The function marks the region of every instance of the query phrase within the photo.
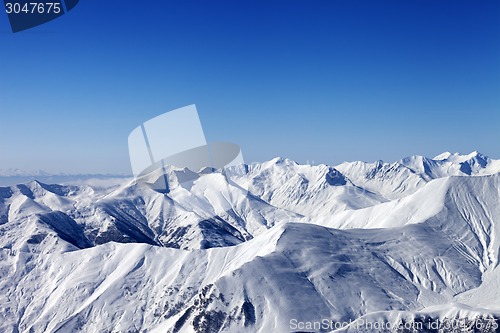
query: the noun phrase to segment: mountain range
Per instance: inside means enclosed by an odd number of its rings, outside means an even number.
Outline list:
[[[278,158],[259,164],[234,166],[230,170],[196,171],[168,166],[165,172],[156,171],[135,180],[123,179],[120,185],[109,187],[47,184],[37,180],[0,188],[0,330],[7,332],[312,332],[362,332],[359,322],[414,323],[439,319],[441,324],[454,318],[464,318],[469,324],[491,322],[500,319],[500,162],[473,151],[467,155],[444,153],[432,158],[413,156],[391,163],[346,162],[336,166],[320,165],[300,165],[288,159]],[[165,178],[165,191],[156,186]]]

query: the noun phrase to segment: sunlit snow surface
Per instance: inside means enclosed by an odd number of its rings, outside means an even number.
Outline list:
[[[152,173],[143,181],[82,182],[77,185],[50,185],[36,181],[0,189],[0,332],[260,332],[329,331],[333,329],[295,329],[292,323],[352,322],[339,331],[356,332],[359,321],[407,322],[423,316],[430,318],[476,318],[480,315],[500,315],[500,270],[499,266],[500,222],[500,163],[475,152],[468,155],[444,153],[432,159],[416,156],[393,163],[349,162],[335,167],[299,165],[292,161],[279,158],[260,164],[239,167],[230,180],[221,173],[199,174],[189,186],[180,186],[180,177],[191,171],[168,167],[170,192],[163,194],[146,185],[162,175]]]

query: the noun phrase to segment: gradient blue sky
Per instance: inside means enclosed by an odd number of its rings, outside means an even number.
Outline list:
[[[468,152],[476,150],[500,159],[500,1],[304,1],[100,1],[82,0],[75,9],[57,20],[28,31],[12,34],[5,13],[0,17],[0,168],[42,169],[51,172],[130,172],[126,139],[132,129],[146,120],[172,109],[196,103],[208,141],[229,141],[241,145],[246,162],[266,160],[279,155],[304,162],[337,164],[345,160],[395,160],[413,154],[432,156],[444,151]]]

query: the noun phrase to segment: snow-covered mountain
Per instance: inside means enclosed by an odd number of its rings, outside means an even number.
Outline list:
[[[128,179],[132,178],[131,176],[123,174],[118,174],[114,175],[110,174],[81,174],[59,173],[54,174],[39,170],[31,171],[20,169],[0,169],[0,186],[6,187],[35,180],[45,183],[51,184],[82,185],[91,185],[102,188],[109,188],[121,184]]]
[[[0,169],[0,177],[28,177],[49,176],[52,175],[42,170],[40,170],[30,171],[17,168],[9,168],[7,169]]]
[[[475,152],[467,155],[445,153],[431,159],[415,155],[391,164],[380,161],[374,163],[352,162],[333,167],[300,165],[290,160],[279,158],[261,164],[237,166],[229,173],[199,171],[167,167],[168,191],[160,191],[155,186],[163,175],[157,172],[106,190],[88,185],[75,186],[49,185],[36,181],[0,188],[0,331],[11,332],[296,332],[363,331],[359,323],[382,321],[394,324],[436,319],[453,320],[457,315],[471,323],[500,320],[500,163]],[[341,327],[332,324],[351,323]]]
[[[447,152],[437,156],[432,159],[421,156],[411,156],[390,164],[379,161],[374,163],[358,162],[345,162],[335,168],[341,172],[359,186],[380,194],[389,199],[393,199],[400,198],[412,193],[434,179],[450,176],[473,176],[490,175],[500,172],[500,160],[493,160],[477,152],[473,152],[467,155],[453,154]]]

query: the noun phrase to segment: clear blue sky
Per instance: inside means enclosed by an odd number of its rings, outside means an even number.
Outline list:
[[[130,172],[126,139],[131,130],[144,121],[174,108],[196,103],[208,141],[229,141],[241,145],[247,163],[282,156],[305,162],[337,164],[345,160],[395,160],[413,154],[432,156],[444,151],[468,152],[476,150],[500,159],[500,1],[400,1],[244,1],[110,1],[82,0],[73,11],[56,20],[28,31],[12,34],[5,13],[0,16],[0,168],[42,169],[52,172]]]

